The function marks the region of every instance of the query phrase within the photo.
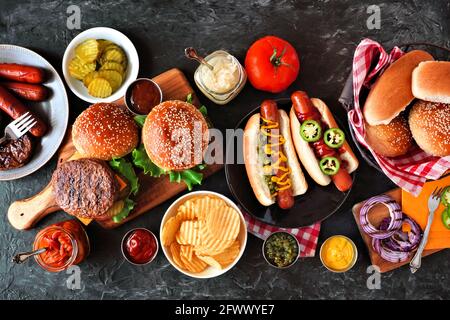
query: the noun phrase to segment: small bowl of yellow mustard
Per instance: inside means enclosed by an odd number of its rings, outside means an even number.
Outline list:
[[[322,245],[320,251],[320,258],[323,265],[329,270],[336,273],[340,273],[345,272],[351,269],[355,264],[357,260],[358,254],[357,248],[353,241],[345,236],[340,235],[336,235],[327,239]]]

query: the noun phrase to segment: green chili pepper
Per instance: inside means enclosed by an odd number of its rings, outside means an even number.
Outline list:
[[[329,156],[331,157],[326,157],[321,160],[319,164],[321,171],[326,175],[336,175],[340,168],[340,161],[335,157]]]
[[[302,123],[302,124],[300,128],[300,134],[303,139],[304,140],[308,142],[315,142],[319,140],[321,138],[322,130],[320,123],[314,120],[307,120]]]
[[[450,229],[450,207],[447,207],[442,213],[442,221],[444,225],[447,229]]]
[[[338,148],[342,146],[344,144],[345,140],[345,135],[343,131],[341,129],[337,128],[333,128],[326,130],[324,134],[324,141],[326,145],[332,148]]]

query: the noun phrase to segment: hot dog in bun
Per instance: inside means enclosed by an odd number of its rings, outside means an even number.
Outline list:
[[[350,189],[353,182],[350,173],[356,170],[359,164],[357,159],[349,145],[345,140],[345,136],[342,130],[339,129],[335,120],[325,103],[319,99],[314,98],[310,99],[306,93],[301,91],[297,91],[292,94],[291,98],[293,106],[290,112],[290,120],[292,136],[297,153],[303,165],[308,173],[318,184],[323,186],[328,185],[332,180],[340,191],[344,192]]]
[[[285,209],[291,208],[294,204],[294,196],[305,193],[308,187],[296,155],[290,132],[289,118],[287,114],[284,110],[279,110],[276,103],[271,100],[266,100],[261,104],[260,113],[253,115],[248,121],[244,130],[243,149],[245,165],[249,180],[256,197],[261,204],[265,206],[273,205],[276,201],[280,208]]]

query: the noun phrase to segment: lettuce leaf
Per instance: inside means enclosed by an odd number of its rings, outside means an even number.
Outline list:
[[[109,162],[109,164],[113,169],[115,171],[127,179],[127,180],[130,184],[131,188],[130,194],[136,195],[139,189],[139,181],[132,164],[127,160],[123,158],[115,158]]]
[[[132,160],[134,165],[144,171],[144,174],[147,174],[153,177],[159,177],[163,174],[165,174],[164,170],[160,168],[151,161],[146,152],[145,148],[143,144],[141,144],[138,148],[134,149],[132,153]]]
[[[207,109],[205,105],[202,105],[199,109],[199,110],[205,118],[207,115]]]
[[[130,198],[126,198],[124,201],[124,207],[121,211],[120,213],[119,213],[111,219],[116,223],[118,223],[120,222],[127,217],[128,217],[129,213],[134,209],[136,203],[132,200]]]
[[[189,93],[186,98],[186,102],[192,104],[193,102],[193,98],[192,93]]]
[[[135,122],[137,123],[140,128],[143,128],[145,121],[147,117],[147,115],[138,115],[134,117]]]

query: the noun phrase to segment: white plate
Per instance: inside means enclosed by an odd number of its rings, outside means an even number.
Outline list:
[[[0,171],[0,181],[12,180],[24,177],[38,170],[49,161],[56,152],[64,138],[68,123],[69,113],[69,105],[66,91],[63,82],[57,72],[48,61],[38,54],[28,49],[17,46],[4,44],[0,46],[0,63],[15,63],[39,67],[45,70],[46,74],[46,82],[43,84],[50,90],[50,96],[46,101],[40,102],[35,102],[23,101],[23,103],[39,115],[48,127],[48,131],[44,137],[40,138],[33,138],[35,142],[35,149],[29,163],[22,167],[5,171]],[[12,120],[4,113],[0,110],[0,119],[3,127]]]
[[[92,28],[78,34],[70,43],[66,49],[63,57],[62,68],[65,80],[72,92],[81,99],[87,102],[92,103],[106,102],[107,103],[115,101],[121,98],[125,95],[125,92],[130,83],[137,79],[139,68],[139,58],[136,49],[131,41],[122,33],[114,29],[105,27],[95,27],[97,28]],[[128,64],[124,81],[119,89],[109,97],[105,98],[97,98],[90,95],[87,89],[82,82],[70,76],[68,68],[69,62],[75,57],[75,48],[87,39],[101,39],[108,40],[113,42],[122,48],[127,56]]]
[[[187,194],[177,199],[168,209],[163,217],[160,228],[160,239],[161,247],[166,257],[169,261],[177,270],[186,275],[195,278],[200,278],[204,279],[217,277],[225,273],[234,267],[240,259],[244,253],[247,241],[247,229],[243,215],[241,211],[234,202],[221,194],[209,191],[195,191]],[[239,255],[236,257],[235,261],[224,269],[220,270],[212,267],[207,267],[202,273],[193,273],[180,268],[174,263],[170,251],[162,243],[161,235],[163,227],[168,219],[176,215],[179,206],[183,204],[186,201],[194,197],[203,196],[208,196],[206,195],[214,196],[223,199],[228,205],[236,210],[239,214],[241,222],[240,226],[240,230],[237,238],[240,242],[241,246]]]

